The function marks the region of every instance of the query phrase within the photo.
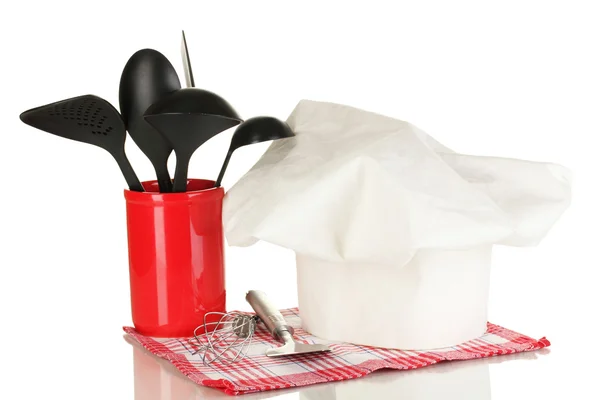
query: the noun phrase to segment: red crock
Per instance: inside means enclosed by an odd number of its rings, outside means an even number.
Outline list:
[[[188,337],[193,335],[194,329],[203,323],[206,312],[225,312],[226,295],[225,290],[224,243],[222,223],[222,204],[224,193],[223,187],[214,188],[214,181],[198,179],[189,179],[186,193],[159,193],[157,181],[142,182],[145,192],[125,190],[129,260],[132,322],[137,331],[145,335],[157,337]]]

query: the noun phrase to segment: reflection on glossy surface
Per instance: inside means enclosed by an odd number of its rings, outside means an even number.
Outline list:
[[[419,400],[442,399],[486,400],[491,399],[491,392],[489,368],[488,363],[475,361],[444,363],[437,366],[427,367],[409,371],[402,371],[386,370],[377,372],[363,379],[357,379],[328,384],[323,387],[313,387],[301,392],[299,399],[304,400],[341,399],[367,399],[402,398]]]
[[[138,344],[125,335],[126,341],[132,345],[134,361],[134,400],[180,400],[213,399],[231,399],[236,397],[227,395],[218,390],[201,386],[196,384],[187,378],[168,362],[152,355]],[[245,400],[256,400],[274,398],[282,400],[291,399],[299,399],[297,389],[284,389],[282,390],[236,396]]]
[[[489,365],[512,360],[536,359],[539,354],[544,354],[550,351],[545,349],[536,353],[525,353],[474,360],[447,362],[432,366],[410,371],[395,371],[391,370],[379,371],[362,378],[289,389],[277,390],[238,396],[244,400],[274,399],[283,400],[339,400],[404,398],[414,400],[448,399],[487,400],[492,399],[491,392]],[[180,400],[203,399],[231,399],[232,397],[217,390],[200,386],[189,380],[166,361],[152,355],[125,335],[125,339],[133,346],[135,400]]]

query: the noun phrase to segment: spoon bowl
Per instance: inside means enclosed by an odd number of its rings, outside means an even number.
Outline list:
[[[296,136],[287,123],[276,118],[265,116],[261,116],[247,119],[237,127],[232,137],[229,149],[214,187],[220,187],[224,174],[233,152],[237,149],[246,145],[292,137]]]
[[[181,87],[179,79],[173,66],[164,55],[154,49],[142,49],[133,54],[125,65],[121,77],[119,89],[119,100],[121,112],[130,136],[143,153],[149,158],[156,172],[161,192],[171,192],[172,184],[167,165],[168,159],[173,149],[169,142],[153,127],[144,120],[144,113],[150,106]]]

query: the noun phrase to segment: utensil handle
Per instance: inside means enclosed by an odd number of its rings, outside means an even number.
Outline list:
[[[222,180],[224,176],[225,171],[227,167],[233,152],[232,150],[229,150],[223,164],[216,182],[214,187],[220,187],[221,185]]]
[[[264,292],[255,290],[247,291],[246,300],[266,326],[273,337],[278,338],[285,331],[290,332],[288,333],[293,336],[294,330],[286,321],[279,311],[270,301]]]
[[[167,165],[162,165],[154,167],[156,172],[159,189],[161,193],[168,193],[172,191],[173,183],[172,183]]]
[[[187,177],[189,165],[190,157],[186,155],[181,157],[177,157],[176,167],[172,192],[186,192],[187,186]]]
[[[113,155],[119,166],[131,191],[143,192],[145,191],[134,170],[129,161],[124,153],[121,154]]]

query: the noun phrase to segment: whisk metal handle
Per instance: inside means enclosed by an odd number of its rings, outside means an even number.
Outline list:
[[[294,330],[286,321],[278,309],[270,301],[264,292],[255,290],[249,290],[246,295],[246,300],[266,326],[271,334],[276,338],[280,338],[283,332],[287,331],[291,335],[293,335]]]

